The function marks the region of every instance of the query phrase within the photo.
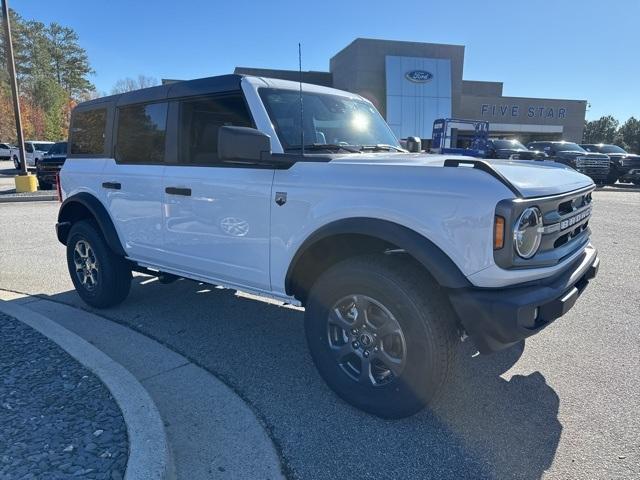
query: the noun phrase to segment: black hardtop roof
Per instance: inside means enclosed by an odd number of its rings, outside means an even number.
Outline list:
[[[164,85],[156,86],[103,97],[83,102],[77,105],[76,108],[81,109],[95,107],[105,103],[112,103],[117,106],[165,100],[175,98],[190,96],[194,96],[231,91],[236,91],[240,89],[240,81],[244,75],[232,74],[224,75],[177,82]]]

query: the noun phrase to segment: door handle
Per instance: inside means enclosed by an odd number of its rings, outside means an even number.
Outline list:
[[[102,187],[106,189],[110,189],[119,190],[121,189],[121,184],[118,182],[104,182],[103,184],[102,182]]]
[[[187,196],[191,196],[191,190],[190,188],[170,187],[166,187],[164,191],[168,194],[175,195]]]

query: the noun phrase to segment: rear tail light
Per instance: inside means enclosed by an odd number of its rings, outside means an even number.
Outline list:
[[[505,218],[496,215],[494,221],[494,250],[498,250],[504,247],[505,231],[504,232],[505,222]]]
[[[56,173],[55,179],[56,185],[57,198],[59,202],[62,202],[62,195],[60,181],[60,177],[59,173]]]

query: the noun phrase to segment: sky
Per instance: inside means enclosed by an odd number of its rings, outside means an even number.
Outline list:
[[[298,67],[297,44],[302,42],[304,70],[328,70],[330,58],[357,37],[465,45],[464,80],[503,81],[504,95],[516,96],[588,100],[587,119],[594,119],[610,114],[622,121],[631,116],[640,117],[640,0],[486,0],[482,1],[380,0],[263,1],[145,0],[10,0],[10,6],[25,18],[58,23],[75,29],[95,71],[91,79],[99,91],[108,93],[118,79],[142,74],[158,78],[190,79],[233,72],[235,66],[293,69]]]

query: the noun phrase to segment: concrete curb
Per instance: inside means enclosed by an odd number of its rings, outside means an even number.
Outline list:
[[[27,202],[50,201],[56,201],[58,197],[54,194],[50,195],[26,196],[6,196],[0,195],[0,203],[8,203]]]
[[[124,480],[135,480],[143,478],[151,480],[171,480],[175,478],[173,462],[163,422],[156,406],[148,393],[129,371],[79,336],[50,319],[27,308],[0,300],[0,310],[33,328],[56,343],[79,362],[98,376],[110,391],[120,408],[126,424],[129,441],[129,455]]]

